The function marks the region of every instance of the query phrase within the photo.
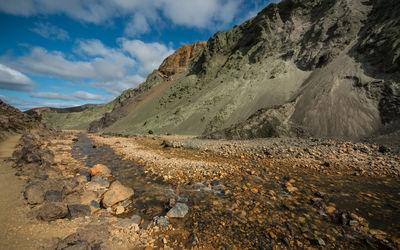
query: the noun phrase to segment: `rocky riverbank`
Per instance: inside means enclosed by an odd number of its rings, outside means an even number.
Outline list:
[[[187,138],[149,136],[125,138],[91,136],[95,141],[97,146],[108,145],[124,158],[142,164],[146,173],[178,186],[183,190],[192,190],[213,192],[219,195],[203,200],[189,199],[191,206],[189,216],[185,220],[184,225],[188,238],[180,238],[190,244],[198,244],[203,247],[234,246],[247,248],[280,246],[285,247],[382,247],[397,248],[399,243],[399,227],[394,221],[400,219],[399,155],[394,154],[386,147],[377,145],[318,139],[303,140],[297,139],[274,139],[243,141],[218,141]]]
[[[154,248],[255,248],[323,247],[328,248],[399,248],[400,228],[396,222],[400,219],[399,157],[388,149],[377,145],[323,140],[288,140],[280,139],[245,141],[215,141],[173,136],[149,136],[125,138],[115,137],[87,136],[76,132],[42,131],[23,136],[9,163],[15,168],[20,179],[24,180],[25,215],[29,220],[29,230],[44,232],[36,236],[36,246],[52,249],[63,249],[71,247],[111,249]]]

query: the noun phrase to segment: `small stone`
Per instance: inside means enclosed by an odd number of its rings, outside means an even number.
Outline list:
[[[168,212],[166,216],[172,218],[181,218],[185,217],[188,212],[188,206],[186,204],[182,203],[176,203],[176,205],[170,210]]]
[[[320,239],[318,236],[317,241],[320,246],[325,246],[326,245],[325,241],[321,238]]]
[[[350,220],[349,223],[350,226],[358,226],[359,224],[360,223],[356,220]]]
[[[321,198],[311,198],[311,204],[313,204],[315,206],[320,207],[322,204],[323,203],[323,199]]]
[[[123,206],[118,206],[119,207],[116,207],[115,212],[117,215],[121,215],[120,214],[124,213],[125,209]]]
[[[336,210],[336,208],[331,206],[327,206],[325,209],[326,212],[330,214],[334,213]]]
[[[91,172],[91,176],[101,175],[102,176],[111,176],[111,170],[106,166],[102,164],[97,164],[93,166],[92,165]]]
[[[167,218],[163,216],[157,216],[153,218],[153,219],[159,227],[167,227],[170,223],[168,219],[169,218]]]
[[[294,192],[296,192],[298,189],[291,184],[290,182],[286,182],[285,185],[287,191],[291,193]]]

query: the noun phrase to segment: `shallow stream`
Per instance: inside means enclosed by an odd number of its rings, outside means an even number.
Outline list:
[[[83,134],[78,134],[79,139],[74,145],[72,152],[75,158],[85,162],[88,167],[100,163],[106,165],[112,170],[113,174],[122,184],[132,187],[135,192],[131,210],[149,221],[156,216],[165,215],[168,210],[167,205],[169,199],[174,198],[177,202],[182,201],[191,207],[195,205],[204,204],[202,211],[208,210],[214,201],[219,201],[214,204],[224,204],[222,209],[226,209],[232,218],[227,219],[235,220],[231,207],[239,199],[247,199],[251,204],[254,199],[270,204],[270,200],[265,196],[236,198],[224,195],[225,188],[233,190],[235,186],[256,185],[267,191],[272,190],[283,197],[290,197],[282,187],[284,177],[274,178],[246,177],[241,180],[221,180],[227,187],[219,183],[195,183],[189,186],[176,187],[166,183],[161,179],[145,174],[141,166],[118,155],[108,146],[95,147],[92,140]],[[337,210],[353,212],[368,220],[370,228],[381,229],[396,237],[400,237],[400,181],[386,178],[375,178],[360,176],[329,176],[307,170],[291,174],[289,169],[287,173],[296,180],[295,185],[305,197],[312,197],[316,190],[326,194],[326,203],[333,203]],[[283,217],[287,216],[282,210],[281,204],[277,203],[269,208],[274,210]],[[298,217],[304,216],[304,209],[295,210],[291,211]],[[303,206],[309,206],[309,200],[303,200]],[[328,228],[330,222],[323,223]],[[216,223],[213,219],[209,224]],[[242,204],[248,201],[243,200]],[[251,220],[249,217],[244,220]]]

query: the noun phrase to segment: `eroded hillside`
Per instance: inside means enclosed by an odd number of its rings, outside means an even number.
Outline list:
[[[207,43],[203,53],[186,74],[180,76],[173,84],[135,112],[106,128],[105,132],[128,134],[145,133],[151,130],[157,133],[202,134],[217,138],[245,138],[279,136],[298,136],[309,135],[323,137],[362,138],[373,134],[399,118],[399,50],[398,19],[399,7],[395,1],[353,1],[337,0],[301,1],[287,0],[277,4],[271,4],[254,18],[228,31],[216,33]]]

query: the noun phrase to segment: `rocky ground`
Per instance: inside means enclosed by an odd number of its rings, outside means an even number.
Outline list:
[[[36,239],[31,248],[65,249],[74,248],[97,249],[168,248],[180,249],[195,248],[326,248],[384,248],[395,249],[400,247],[400,227],[396,222],[400,220],[400,210],[399,155],[393,154],[390,148],[377,145],[315,139],[303,140],[276,139],[245,141],[217,141],[175,136],[107,137],[70,132],[49,131],[28,134],[23,136],[17,149],[8,161],[8,167],[13,166],[24,183],[24,209],[27,219],[26,228],[44,233],[30,235]]]

